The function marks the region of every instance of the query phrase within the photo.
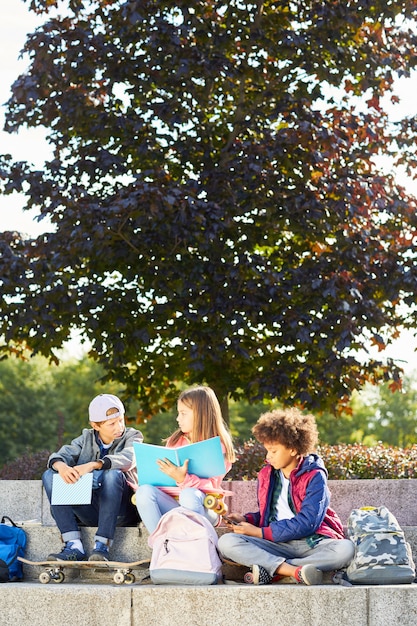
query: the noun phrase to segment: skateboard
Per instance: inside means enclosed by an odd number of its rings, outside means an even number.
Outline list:
[[[250,573],[251,569],[249,567],[233,561],[221,556],[222,566],[222,571],[224,580],[230,580],[241,583],[245,581],[245,577],[247,573]]]
[[[224,501],[224,497],[228,495],[232,495],[232,492],[228,491],[222,493],[206,493],[204,500],[204,505],[207,509],[211,509],[215,511],[219,516],[223,515],[228,512],[228,507]],[[133,493],[131,500],[133,505],[136,505],[136,493]]]
[[[113,578],[114,583],[119,584],[133,584],[136,579],[132,571],[138,569],[148,569],[150,562],[150,558],[132,562],[104,561],[33,561],[18,556],[18,560],[27,565],[44,567],[44,571],[39,574],[39,582],[46,584],[52,580],[56,583],[62,583],[65,579],[64,569],[88,569],[114,571]]]
[[[248,584],[253,584],[253,575],[250,567],[236,562],[221,556],[222,566],[222,570],[225,581],[229,580],[231,581]],[[287,576],[281,576],[277,575],[272,578],[271,584],[295,584],[294,578]]]

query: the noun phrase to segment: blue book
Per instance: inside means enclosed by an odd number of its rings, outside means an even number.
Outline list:
[[[80,477],[77,482],[69,484],[64,481],[59,474],[53,474],[51,505],[79,505],[90,504],[92,499],[92,495],[93,473],[91,472]]]
[[[184,464],[185,460],[189,459],[188,473],[196,475],[201,478],[209,478],[225,474],[226,470],[220,437],[214,437],[203,441],[176,448],[169,448],[162,446],[144,443],[133,443],[136,457],[138,478],[139,485],[148,484],[156,486],[176,486],[175,480],[159,470],[156,460],[166,458],[179,467]]]

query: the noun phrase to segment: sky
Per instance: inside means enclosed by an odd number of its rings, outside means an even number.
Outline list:
[[[20,0],[0,0],[0,129],[4,124],[4,103],[10,98],[10,88],[14,81],[27,67],[27,61],[18,60],[19,54],[26,40],[27,34],[34,31],[36,26],[42,24],[43,20],[27,10],[27,5]],[[41,164],[50,153],[50,148],[45,139],[45,132],[41,129],[34,129],[11,135],[0,130],[0,150],[2,154],[10,153],[17,159],[27,160]],[[0,197],[0,225],[1,231],[13,229],[36,236],[48,229],[45,222],[39,223],[34,219],[34,213],[21,210],[23,199],[16,194],[14,196]]]
[[[26,40],[28,34],[34,31],[36,27],[44,22],[44,18],[37,16],[27,8],[27,4],[20,0],[0,0],[0,105],[6,103],[10,96],[10,87],[14,81],[26,68],[28,60],[19,60],[19,54]],[[41,129],[31,129],[11,135],[0,130],[0,154],[11,153],[15,159],[27,160],[40,165],[50,156],[51,151],[45,137],[45,131]],[[0,231],[15,230],[36,236],[50,229],[49,224],[44,220],[40,222],[36,221],[34,212],[22,211],[24,200],[16,194],[14,196],[0,197]],[[401,360],[406,371],[412,373],[417,367],[417,341],[410,332],[404,332],[396,342],[383,353],[385,357]],[[412,115],[416,114],[417,71],[411,79],[402,79],[397,82],[396,92],[401,103],[389,111],[393,120],[404,115]],[[417,193],[417,185],[408,179],[400,175],[399,182]],[[4,107],[0,106],[0,129],[4,127]],[[75,353],[79,350],[76,338],[69,350]]]

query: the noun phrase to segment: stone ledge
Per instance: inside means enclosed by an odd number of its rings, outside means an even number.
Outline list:
[[[363,506],[378,506],[385,505],[397,518],[401,526],[417,526],[417,507],[413,505],[417,500],[417,479],[377,480],[364,480],[328,481],[331,494],[331,505],[337,512],[345,525],[351,509]],[[0,500],[2,507],[1,515],[8,515],[16,521],[36,519],[46,526],[53,526],[54,522],[50,514],[49,503],[43,490],[41,481],[0,481]],[[233,492],[233,496],[226,499],[230,511],[240,512],[253,511],[257,509],[255,481],[224,481],[223,487]]]
[[[0,598],[2,609],[2,626],[43,626],[46,621],[56,623],[69,623],[73,626],[96,626],[104,621],[119,626],[223,626],[225,622],[242,626],[270,626],[272,622],[277,626],[322,626],[323,622],[335,624],[351,624],[355,626],[391,626],[396,623],[406,626],[414,626],[417,612],[417,585],[369,587],[348,587],[333,586],[305,587],[297,585],[280,585],[257,587],[246,585],[220,585],[212,587],[176,587],[145,585],[122,586],[118,587],[112,584],[75,584],[70,582],[59,585],[31,583],[5,584],[0,586]]]
[[[370,479],[350,480],[343,481],[329,480],[328,484],[331,495],[331,506],[338,514],[345,526],[351,509],[365,506],[377,506],[385,505],[396,517],[401,526],[417,526],[417,508],[414,504],[417,500],[417,479],[390,479],[386,480]],[[226,481],[222,485],[233,492],[233,496],[226,500],[231,511],[244,512],[257,510],[256,489],[256,481]]]
[[[7,515],[15,521],[36,520],[42,524],[48,526],[53,526],[54,522],[50,513],[49,502],[43,488],[41,480],[26,481],[16,480],[9,481],[5,480],[0,480],[0,489],[1,515]]]

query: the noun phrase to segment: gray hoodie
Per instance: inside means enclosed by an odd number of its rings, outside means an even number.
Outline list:
[[[124,472],[129,483],[134,487],[138,484],[136,468],[136,461],[133,446],[133,442],[141,443],[143,440],[143,434],[138,430],[130,427],[125,429],[122,436],[114,440],[103,459],[104,463],[104,469],[117,469]],[[49,469],[55,461],[61,460],[71,467],[100,459],[100,449],[97,443],[94,429],[89,429],[85,428],[80,436],[72,440],[70,444],[62,446],[60,450],[52,454],[47,461]]]

